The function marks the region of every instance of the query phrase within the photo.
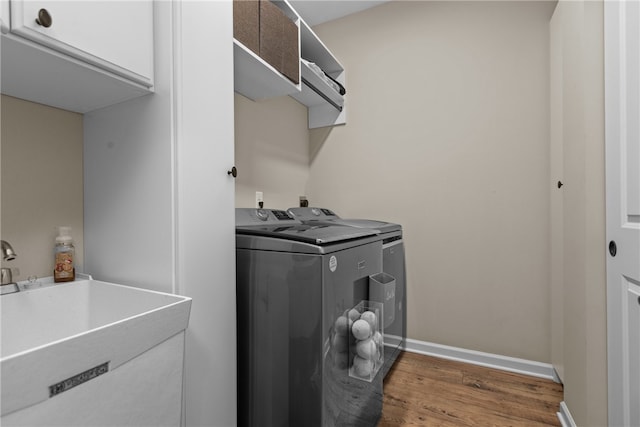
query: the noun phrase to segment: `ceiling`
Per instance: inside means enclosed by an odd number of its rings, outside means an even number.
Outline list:
[[[307,24],[312,27],[316,25],[336,19],[388,2],[389,0],[289,0],[289,2]]]

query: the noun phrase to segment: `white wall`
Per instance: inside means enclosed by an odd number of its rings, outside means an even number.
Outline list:
[[[312,155],[308,190],[313,205],[329,206],[344,217],[372,217],[398,222],[404,225],[407,247],[408,289],[408,334],[410,338],[545,362],[550,362],[549,331],[549,181],[549,20],[554,4],[545,2],[393,2],[316,27],[316,32],[347,69],[348,125],[312,132]]]
[[[58,225],[71,225],[76,251],[76,271],[83,271],[83,116],[79,114],[3,95],[1,99],[1,163],[2,187],[1,238],[9,242],[19,256],[13,261],[2,261],[2,267],[19,268],[19,274],[13,273],[14,281],[26,280],[28,276],[48,277],[53,275],[53,250]]]

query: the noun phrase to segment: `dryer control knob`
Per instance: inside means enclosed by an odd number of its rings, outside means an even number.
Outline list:
[[[263,221],[265,221],[267,220],[269,215],[267,210],[261,209],[257,209],[256,212],[257,218]]]

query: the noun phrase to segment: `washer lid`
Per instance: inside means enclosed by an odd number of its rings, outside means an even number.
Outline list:
[[[236,226],[236,234],[242,234],[271,237],[276,238],[303,242],[321,245],[334,243],[371,236],[379,234],[378,230],[351,227],[339,225],[320,225],[298,224],[300,225],[276,226],[271,225],[263,226]]]
[[[308,224],[339,224],[359,228],[367,228],[376,229],[383,233],[387,233],[402,230],[402,226],[398,224],[375,220],[363,219],[343,219],[329,209],[316,207],[298,207],[296,208],[289,208],[287,212],[295,219]]]
[[[236,208],[236,234],[262,236],[322,245],[362,238],[379,234],[379,230],[366,228],[356,228],[338,224],[304,224],[290,215],[285,211],[278,210],[258,209]]]
[[[402,226],[399,224],[392,223],[374,220],[360,219],[336,219],[335,223],[349,226],[359,228],[374,228],[378,229],[383,233],[402,230]]]

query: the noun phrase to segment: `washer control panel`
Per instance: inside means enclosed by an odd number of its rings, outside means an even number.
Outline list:
[[[293,216],[293,217],[302,221],[309,220],[331,220],[340,219],[334,212],[329,209],[316,207],[300,207],[298,208],[290,208],[287,212]]]
[[[301,222],[297,220],[290,214],[284,210],[270,209],[240,208],[236,208],[236,226],[261,225],[288,224],[301,224]]]

